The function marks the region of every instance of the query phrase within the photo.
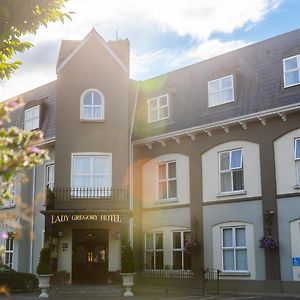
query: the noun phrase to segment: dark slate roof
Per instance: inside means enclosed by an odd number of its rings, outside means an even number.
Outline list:
[[[12,112],[10,116],[11,120],[10,126],[16,126],[23,129],[24,111],[28,106],[32,105],[41,104],[42,108],[41,119],[41,130],[43,131],[45,139],[50,139],[55,137],[55,125],[56,103],[56,81],[51,82],[20,95],[25,103],[24,106]]]
[[[300,54],[300,29],[221,55],[184,68],[141,82],[137,105],[133,135],[133,141],[161,134],[203,125],[270,109],[300,102],[300,85],[283,89],[283,66],[282,59],[293,55]],[[235,101],[208,109],[208,81],[231,74],[235,77]],[[169,93],[170,96],[170,111],[171,117],[166,121],[160,121],[147,124],[147,99]]]

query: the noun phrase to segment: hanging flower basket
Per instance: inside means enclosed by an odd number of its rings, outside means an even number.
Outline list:
[[[265,250],[267,250],[278,249],[279,247],[279,242],[275,239],[270,236],[264,236],[264,237],[260,239],[260,245],[259,247]]]

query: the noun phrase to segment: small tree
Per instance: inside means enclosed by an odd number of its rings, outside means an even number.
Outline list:
[[[122,273],[134,273],[135,271],[135,262],[133,252],[133,250],[129,241],[128,241],[124,243],[122,247],[121,268]]]
[[[50,274],[51,273],[50,264],[50,255],[49,248],[42,248],[40,252],[40,255],[39,262],[36,269],[37,274],[42,275]]]

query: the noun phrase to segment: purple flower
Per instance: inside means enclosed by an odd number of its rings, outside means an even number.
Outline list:
[[[41,151],[41,149],[35,146],[33,146],[29,148],[29,150],[32,154],[33,153],[39,154]]]
[[[260,246],[258,247],[265,249],[263,250],[273,249],[277,249],[279,246],[279,242],[275,239],[270,236],[266,236],[268,237],[264,237],[260,239]]]

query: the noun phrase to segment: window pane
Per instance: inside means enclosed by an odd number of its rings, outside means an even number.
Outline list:
[[[173,232],[173,249],[181,249],[181,232]]]
[[[295,57],[285,60],[284,65],[285,63],[285,71],[286,71],[297,68],[297,57]]]
[[[182,251],[173,251],[173,269],[178,270],[178,269],[182,269]]]
[[[74,173],[77,174],[89,174],[90,172],[90,158],[88,157],[74,157]]]
[[[93,91],[93,105],[102,105],[102,99],[101,95],[97,92]]]
[[[74,188],[85,188],[90,187],[90,176],[74,176],[74,180],[73,184]]]
[[[83,104],[84,105],[92,105],[92,92],[90,92],[92,91],[88,92],[84,95]]]
[[[236,191],[244,190],[243,174],[243,170],[235,170],[237,171],[233,171],[233,190]]]
[[[236,150],[231,152],[231,167],[232,169],[237,168],[241,168],[242,166],[242,151],[240,150]]]
[[[220,174],[221,184],[221,192],[225,192],[232,191],[231,178],[231,174],[230,172],[228,173],[222,173]]]
[[[146,249],[153,249],[154,244],[153,241],[153,234],[146,234]]]
[[[154,253],[152,252],[146,252],[146,268],[149,269],[154,269]]]
[[[285,73],[285,82],[286,86],[299,83],[300,82],[299,79],[299,71],[295,71],[291,72]]]
[[[168,116],[168,107],[162,107],[164,108],[160,108],[160,112],[159,119],[167,118]]]
[[[33,114],[32,109],[27,109],[29,110],[25,110],[25,114],[24,118],[25,120],[29,120],[33,118]]]
[[[236,246],[239,247],[245,247],[246,245],[245,228],[237,228],[235,229],[236,239]]]
[[[160,107],[163,106],[167,105],[167,96],[163,96],[165,97],[160,97],[159,101],[159,105]]]
[[[223,78],[221,82],[221,86],[223,90],[224,89],[232,87],[232,79],[231,81],[232,77],[230,75],[229,77]]]
[[[160,252],[155,252],[156,260],[156,269],[160,270],[164,269],[163,253],[163,251],[158,251]]]
[[[165,179],[166,179],[166,164],[162,164],[158,166],[159,170],[158,169],[159,173],[159,178],[160,180]]]
[[[245,249],[237,249],[236,252],[236,269],[240,271],[247,271],[248,267],[247,266],[247,250]]]
[[[209,92],[210,94],[219,92],[219,82],[218,80],[216,81],[210,82],[209,85]]]
[[[295,141],[295,147],[296,147],[295,151],[296,155],[296,159],[300,159],[300,139],[299,139]]]
[[[163,234],[161,233],[156,233],[156,244],[155,249],[163,249]]]
[[[224,270],[234,270],[234,250],[223,250],[223,264]]]
[[[221,99],[222,101],[221,100],[222,103],[230,101],[234,100],[233,99],[233,89],[228,89],[221,92]]]
[[[173,181],[169,181],[169,198],[176,198],[177,196],[177,181],[175,180],[171,180]]]
[[[232,232],[232,228],[226,228],[228,229],[223,229],[223,247],[232,247],[233,245]]]
[[[103,175],[107,175],[109,172],[109,161],[108,157],[102,156],[104,157],[98,156],[99,157],[94,156],[92,161],[93,165],[93,174]]]
[[[296,176],[297,184],[299,184],[300,186],[300,160],[297,160],[296,163]]]
[[[158,107],[157,99],[151,99],[153,100],[149,101],[149,108],[152,109],[157,109]]]
[[[173,163],[169,163],[168,166],[168,170],[169,174],[168,174],[169,176],[167,177],[172,178],[176,178],[176,162],[171,162]]]
[[[159,199],[166,199],[167,197],[167,182],[160,182],[159,185]]]
[[[154,121],[158,119],[158,110],[150,110],[149,113],[149,121]]]
[[[92,107],[88,107],[90,106],[86,107],[83,107],[83,118],[86,119],[91,119],[92,117]]]
[[[222,152],[224,153],[220,153],[220,170],[229,170],[229,156],[230,152]]]
[[[102,114],[102,107],[94,107],[93,110],[93,118],[96,119],[101,119],[103,117]]]
[[[186,270],[190,270],[192,268],[191,259],[191,252],[186,252],[185,250],[184,255],[184,269]]]
[[[39,106],[38,106],[32,109],[32,117],[34,118],[38,118],[39,116]]]
[[[214,94],[210,94],[209,97],[210,105],[215,105],[219,104],[220,100],[220,94],[218,93],[212,93]]]
[[[30,129],[34,129],[39,128],[39,118],[34,118],[32,121],[32,128]]]

